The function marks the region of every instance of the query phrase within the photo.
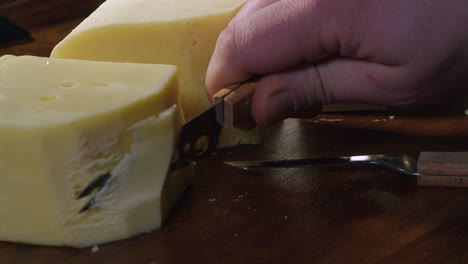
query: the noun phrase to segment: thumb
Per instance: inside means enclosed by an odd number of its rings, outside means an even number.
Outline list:
[[[365,61],[342,58],[335,58],[316,64],[308,64],[286,71],[264,76],[258,83],[252,103],[252,114],[255,121],[260,125],[271,125],[288,117],[312,117],[317,114],[322,105],[338,102],[357,103],[365,103],[386,106],[395,105],[407,101],[408,93],[404,83],[400,82],[400,69],[390,66]]]

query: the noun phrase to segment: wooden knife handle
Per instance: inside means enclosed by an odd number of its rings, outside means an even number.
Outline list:
[[[218,122],[227,128],[235,127],[243,123],[252,121],[251,106],[253,95],[258,82],[255,79],[244,83],[227,87],[222,89],[214,95],[213,100],[216,105],[216,118]],[[216,104],[222,101],[222,104]]]
[[[418,178],[418,185],[425,186],[461,187],[468,187],[468,152],[421,152],[419,157],[417,171],[421,174]]]
[[[219,123],[225,127],[235,127],[242,123],[252,122],[251,105],[254,93],[261,76],[254,76],[242,83],[229,86],[218,91],[213,97],[213,101],[216,105],[216,118]],[[343,113],[357,111],[384,110],[384,108],[372,105],[362,104],[356,104],[336,103],[338,104],[327,105],[322,107],[321,112],[326,113],[330,112],[335,113]]]

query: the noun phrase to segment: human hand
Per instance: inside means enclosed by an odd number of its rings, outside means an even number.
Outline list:
[[[207,93],[210,98],[222,87],[241,82],[254,75],[262,75],[252,102],[252,114],[258,125],[269,125],[291,116],[314,116],[322,105],[337,102],[366,103],[397,108],[432,104],[468,92],[468,0],[412,0],[389,0],[250,0],[220,36],[207,73]]]

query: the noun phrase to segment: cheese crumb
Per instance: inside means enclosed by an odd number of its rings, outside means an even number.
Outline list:
[[[91,249],[91,253],[93,253],[93,254],[98,252],[99,250],[99,249],[98,245],[94,245]]]

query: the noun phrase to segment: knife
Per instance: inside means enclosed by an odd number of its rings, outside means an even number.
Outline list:
[[[272,168],[310,167],[328,165],[359,164],[371,164],[386,167],[386,168],[405,175],[416,177],[418,185],[423,186],[462,187],[468,187],[468,152],[421,152],[417,160],[404,153],[400,154],[368,155],[362,155],[341,157],[292,159],[278,160],[235,161],[223,162],[228,165],[246,170]]]
[[[30,36],[29,32],[19,26],[6,18],[0,15],[0,44],[1,46],[6,45],[26,42],[32,40],[31,36]]]
[[[205,111],[182,126],[177,151],[177,157],[170,169],[174,170],[178,169],[198,160],[202,159],[213,154],[217,147],[220,131],[224,128],[232,128],[253,121],[251,113],[251,105],[254,93],[261,76],[254,76],[244,82],[226,87],[217,92],[213,98],[213,105]],[[323,106],[320,113],[332,113],[381,111],[386,109],[378,106],[360,104],[336,104]]]

